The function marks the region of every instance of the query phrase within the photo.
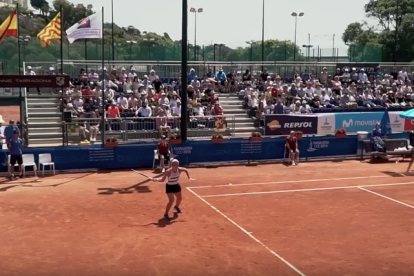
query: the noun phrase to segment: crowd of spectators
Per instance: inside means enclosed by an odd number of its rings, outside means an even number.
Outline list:
[[[395,67],[392,73],[386,73],[379,67],[368,70],[352,68],[338,69],[334,75],[328,73],[327,68],[323,68],[318,78],[307,71],[301,74],[296,73],[293,79],[282,79],[277,75],[272,77],[264,71],[257,80],[253,78],[249,70],[243,74],[244,88],[241,92],[244,94],[244,104],[249,111],[251,117],[262,119],[265,114],[311,114],[316,109],[332,108],[334,113],[336,108],[367,108],[399,106],[413,107],[414,96],[412,85],[414,74],[409,74],[404,67],[398,72]]]
[[[149,74],[139,78],[133,66],[127,71],[124,67],[118,71],[114,68],[109,71],[105,68],[99,72],[93,69],[88,72],[84,69],[80,70],[78,77],[71,79],[70,88],[65,90],[62,105],[64,111],[71,112],[73,117],[78,117],[81,125],[80,134],[82,138],[92,141],[96,141],[97,135],[101,128],[102,116],[105,116],[105,127],[108,131],[119,130],[119,118],[126,118],[141,117],[136,122],[140,129],[159,131],[160,135],[171,135],[179,126],[179,119],[181,115],[181,100],[183,96],[180,92],[181,81],[179,77],[174,83],[164,83],[153,69]],[[187,75],[187,97],[189,117],[191,122],[195,122],[212,120],[213,116],[224,115],[216,93],[227,86],[227,81],[221,81],[221,74],[225,75],[221,69],[216,74],[209,77],[205,75],[200,79],[193,68]],[[148,120],[141,118],[154,118]],[[32,68],[27,68],[28,72]]]

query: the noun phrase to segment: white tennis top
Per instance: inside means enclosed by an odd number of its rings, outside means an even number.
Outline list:
[[[175,185],[179,184],[180,171],[178,168],[174,173],[173,169],[171,169],[170,174],[168,177],[168,180],[167,185]]]

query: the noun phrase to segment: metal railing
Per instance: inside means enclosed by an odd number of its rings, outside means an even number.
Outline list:
[[[253,75],[257,76],[261,73],[262,68],[266,68],[268,72],[275,75],[277,74],[284,78],[292,78],[295,73],[304,73],[306,70],[318,78],[325,66],[330,74],[334,74],[337,68],[344,69],[350,67],[363,68],[367,70],[373,69],[379,66],[384,73],[391,73],[394,69],[400,71],[404,66],[409,73],[414,72],[414,64],[406,62],[402,63],[393,63],[389,62],[385,63],[377,62],[368,63],[346,62],[306,62],[272,61],[260,62],[238,61],[239,62],[188,61],[188,72],[192,67],[200,77],[209,72],[214,72],[221,68],[226,72],[233,70],[241,74],[247,69],[251,71]],[[123,67],[128,71],[133,66],[136,70],[137,75],[141,78],[145,75],[149,75],[150,70],[155,70],[157,75],[161,78],[167,79],[174,78],[179,78],[181,74],[181,63],[177,61],[105,61],[104,65],[107,69],[109,74],[112,67],[119,71]],[[80,60],[64,60],[64,66],[63,71],[73,78],[77,78],[81,69],[93,69],[98,71],[102,70],[102,60],[92,60],[88,61]],[[60,66],[60,61],[52,62],[43,62],[24,62],[25,69],[29,64],[38,75],[47,74],[49,67],[54,67],[57,71]]]
[[[102,127],[102,119],[98,118],[77,118],[68,123],[68,122],[63,123],[64,135],[64,146],[78,145],[82,142],[91,143],[103,143],[109,138],[115,138],[120,142],[150,141],[159,139],[161,135],[165,135],[180,134],[180,128],[181,120],[179,117],[165,118],[154,118],[133,117],[129,118],[109,118],[105,120],[105,125]],[[219,133],[226,137],[235,137],[235,116],[209,116],[207,117],[191,117],[188,123],[188,138],[193,139],[208,139],[214,134]],[[102,131],[104,131],[104,141],[102,141]]]

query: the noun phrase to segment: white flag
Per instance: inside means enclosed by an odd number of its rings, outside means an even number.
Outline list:
[[[72,43],[80,39],[98,39],[102,38],[103,31],[102,28],[102,14],[99,12],[81,20],[66,31],[67,36],[70,43]]]

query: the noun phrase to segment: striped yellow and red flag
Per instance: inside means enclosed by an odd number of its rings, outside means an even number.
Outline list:
[[[17,10],[14,10],[9,16],[0,26],[0,44],[2,40],[2,39],[7,36],[17,36],[17,29],[18,25],[17,18]]]
[[[54,19],[37,35],[37,37],[40,41],[42,47],[46,47],[49,46],[52,40],[56,40],[61,38],[61,15],[59,12]]]

